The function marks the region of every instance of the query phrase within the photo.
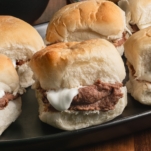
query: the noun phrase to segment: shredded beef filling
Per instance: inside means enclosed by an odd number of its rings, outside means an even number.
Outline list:
[[[0,110],[4,109],[7,105],[9,101],[10,101],[15,99],[19,96],[17,95],[14,96],[13,94],[9,93],[5,93],[5,95],[1,98],[0,99]]]
[[[19,64],[19,66],[24,64],[25,63],[29,61],[29,60],[24,61],[22,60],[16,60],[16,65],[18,66]]]
[[[139,29],[137,25],[135,23],[134,25],[130,24],[131,27],[133,31],[132,33],[134,33],[138,31],[139,31]]]
[[[113,40],[112,42],[115,47],[118,47],[123,45],[127,39],[126,38],[126,32],[124,32],[123,35],[124,36],[120,39]]]
[[[114,109],[115,106],[119,99],[123,97],[123,93],[122,93],[120,88],[123,86],[121,83],[112,84],[104,83],[99,80],[93,85],[92,85],[84,87],[78,89],[79,93],[74,97],[70,106],[69,110],[82,111],[92,111],[97,110],[106,111]],[[45,111],[49,111],[48,110],[53,108],[49,103],[46,97],[46,91],[42,89],[39,89],[39,90],[43,97],[42,99],[46,106]],[[54,108],[53,110],[55,110]]]
[[[133,65],[128,62],[127,61],[127,65],[128,65],[131,72],[132,76],[137,77],[135,76],[134,76],[136,71],[135,70],[133,66]]]
[[[79,91],[78,95],[76,95],[73,99],[73,100],[69,109],[72,110],[85,110],[83,111],[92,110],[99,110],[106,111],[114,109],[114,107],[118,101],[119,99],[123,97],[123,95],[120,89],[120,87],[123,85],[118,83],[114,84],[110,84],[104,83],[99,80],[93,85],[81,88],[77,91]]]
[[[129,66],[129,71],[130,71],[132,76],[134,77],[136,81],[140,82],[151,83],[150,81],[142,80],[137,79],[137,76],[135,76],[136,71],[135,70],[133,66],[133,65],[128,62],[127,61],[127,65]]]

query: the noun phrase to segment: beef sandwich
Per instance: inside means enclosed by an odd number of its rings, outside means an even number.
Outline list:
[[[125,77],[125,70],[123,62],[119,54],[114,46],[109,42],[105,40],[101,39],[95,39],[82,42],[76,42],[60,43],[48,46],[44,49],[34,54],[30,62],[30,65],[34,73],[35,78],[37,82],[35,83],[33,87],[36,91],[36,95],[39,103],[39,116],[42,121],[51,125],[58,128],[65,130],[72,130],[79,129],[103,123],[113,119],[122,113],[127,103],[127,98],[126,87],[123,86],[122,82]]]
[[[12,62],[7,56],[0,54],[0,136],[6,128],[13,122],[17,119],[21,112],[21,98],[19,92],[20,85],[19,84],[19,78],[17,73]]]
[[[127,63],[129,70],[129,80],[126,85],[129,93],[137,100],[142,103],[147,105],[151,105],[151,67],[150,63],[151,57],[151,27],[148,27],[137,32],[131,36],[125,44],[125,55],[127,59]]]
[[[119,7],[121,8],[125,11],[126,17],[127,26],[132,33],[134,33],[140,30],[141,29],[143,29],[147,27],[151,26],[151,1],[149,0],[120,0],[118,3]]]
[[[32,76],[33,74],[28,64],[31,57],[34,53],[41,49],[45,47],[44,43],[41,37],[37,31],[29,24],[19,19],[12,16],[2,16],[1,14],[0,19],[0,44],[0,53],[6,55],[10,58],[11,58],[16,68],[17,72],[19,76],[20,82],[21,87],[25,88],[33,84],[34,80],[33,82]]]
[[[50,21],[46,32],[46,44],[51,44],[59,42],[60,42],[82,41],[92,39],[101,38],[105,39],[111,42],[117,48],[118,52],[122,55],[124,50],[123,47],[124,42],[126,41],[129,36],[127,28],[126,29],[125,15],[124,11],[117,6],[117,5],[112,2],[103,0],[93,0],[89,1],[84,1],[71,4],[67,5],[62,8],[57,12],[54,15]]]

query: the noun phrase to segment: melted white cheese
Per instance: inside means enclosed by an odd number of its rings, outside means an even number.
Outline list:
[[[9,86],[2,82],[0,82],[0,98],[2,98],[5,94],[5,92],[11,92],[11,88]]]
[[[4,90],[1,90],[0,88],[0,98],[2,98],[5,94]]]
[[[75,95],[76,96],[78,93],[78,89],[80,88],[73,88],[69,89],[65,88],[66,89],[61,89],[57,91],[52,91],[54,90],[48,91],[46,92],[47,96],[47,98],[49,102],[56,110],[61,111],[67,110],[69,108],[72,101]]]
[[[15,59],[11,59],[14,66],[16,69],[16,60]]]

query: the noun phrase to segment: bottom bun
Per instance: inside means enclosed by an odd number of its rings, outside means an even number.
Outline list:
[[[143,104],[147,105],[151,105],[151,83],[143,81],[139,81],[134,78],[134,77],[129,74],[130,76],[129,75],[129,80],[126,84],[127,89],[128,93],[130,93],[133,98]]]
[[[15,100],[8,101],[10,102],[8,104],[4,109],[0,110],[0,135],[2,134],[4,130],[8,128],[9,125],[17,119],[21,112],[21,103],[22,105],[21,101],[21,97],[19,97]]]
[[[50,111],[48,112],[44,110],[45,106],[43,102],[42,101],[42,96],[37,90],[36,92],[36,96],[38,100],[39,104],[39,116],[40,120],[54,127],[65,130],[75,130],[88,127],[91,126],[100,124],[111,120],[120,115],[123,111],[127,104],[127,91],[126,87],[122,87],[121,89],[124,95],[122,96],[124,97],[120,99],[113,110],[105,111],[107,112],[99,111],[68,111],[70,110],[60,112]]]

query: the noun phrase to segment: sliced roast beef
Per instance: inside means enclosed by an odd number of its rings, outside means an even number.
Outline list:
[[[30,60],[22,61],[24,60],[16,60],[16,65],[20,66],[21,65],[22,65]]]
[[[110,84],[101,82],[99,79],[94,85],[93,85],[82,87],[78,89],[79,93],[74,97],[70,106],[69,110],[82,111],[86,111],[90,110],[92,111],[97,110],[106,111],[114,109],[115,106],[119,99],[123,97],[123,95],[120,88],[123,86],[121,83]],[[50,105],[47,99],[46,95],[46,91],[40,88],[39,91],[42,95],[42,99],[46,107],[45,110],[46,111],[52,110],[53,107]]]
[[[119,39],[113,40],[112,42],[115,47],[118,47],[123,45],[127,39],[126,37],[126,33],[124,31],[123,36],[123,37]]]
[[[123,97],[123,95],[120,89],[121,86],[122,88],[122,84],[117,83],[115,84],[110,84],[104,83],[99,80],[93,85],[89,86],[80,88],[78,91],[79,91],[78,95],[76,95],[73,99],[73,100],[69,109],[72,110],[85,110],[83,111],[92,110],[100,110],[105,111],[114,109],[114,107],[118,101],[119,99]]]
[[[132,31],[133,34],[140,30],[136,24],[130,24],[131,28],[132,28],[133,32]]]

